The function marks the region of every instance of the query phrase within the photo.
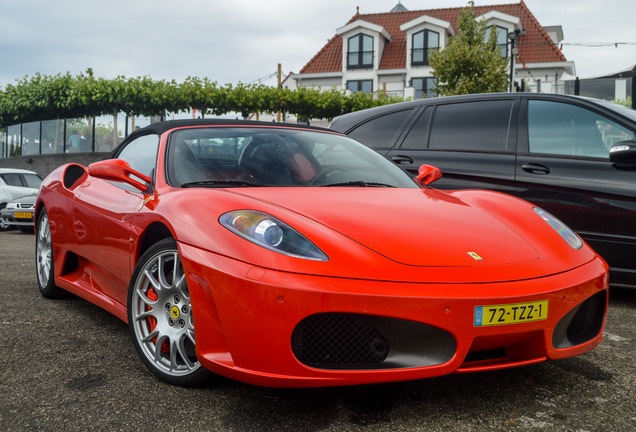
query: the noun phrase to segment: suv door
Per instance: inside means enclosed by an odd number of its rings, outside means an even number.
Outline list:
[[[518,185],[517,195],[544,208],[575,230],[607,261],[614,271],[615,282],[630,274],[636,277],[636,166],[623,166],[609,162],[609,148],[617,142],[635,137],[633,125],[621,124],[619,118],[613,119],[593,107],[560,101],[530,97],[522,106],[522,118],[519,137],[519,153],[516,165],[516,173]]]
[[[449,103],[440,103],[435,106],[430,105],[423,109],[398,146],[387,153],[388,158],[415,175],[421,164],[428,164],[442,169],[443,177],[434,183],[434,187],[444,189],[484,188],[510,193],[514,192],[514,178],[516,135],[517,103],[513,97],[500,99],[464,101]]]

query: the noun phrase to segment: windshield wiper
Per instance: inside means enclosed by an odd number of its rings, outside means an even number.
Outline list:
[[[185,188],[201,186],[216,187],[259,187],[263,185],[253,183],[248,181],[240,180],[220,180],[209,180],[190,182],[185,183],[180,186]]]
[[[322,185],[320,187],[343,187],[350,186],[371,187],[395,187],[395,186],[383,183],[370,182],[360,181],[349,181],[351,182],[333,183]]]

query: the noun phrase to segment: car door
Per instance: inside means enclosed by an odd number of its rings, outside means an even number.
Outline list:
[[[522,123],[519,136],[519,153],[516,165],[516,175],[518,184],[517,195],[544,208],[574,229],[602,256],[606,259],[614,271],[613,276],[621,278],[631,273],[636,276],[636,175],[636,166],[614,164],[609,161],[609,148],[618,141],[634,138],[634,127],[623,119],[613,118],[606,112],[589,105],[565,101],[535,98],[530,97],[522,106]]]
[[[131,235],[131,222],[134,215],[147,195],[127,184],[118,182],[104,180],[89,176],[76,192],[73,215],[79,254],[87,263],[93,287],[121,304],[125,304],[128,290],[128,285],[132,271],[130,264],[130,256],[132,252]],[[156,134],[140,136],[125,146],[116,157],[127,161],[132,168],[146,175],[153,176],[155,167],[159,140]]]
[[[434,106],[430,105],[423,109],[408,131],[401,139],[398,146],[389,151],[386,157],[414,174],[423,163],[441,168],[444,177],[434,183],[433,187],[444,189],[484,188],[510,193],[514,192],[514,178],[516,135],[517,103],[514,98],[493,98],[485,100],[454,101],[450,103],[441,102]]]

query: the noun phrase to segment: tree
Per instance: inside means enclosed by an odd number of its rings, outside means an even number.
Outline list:
[[[457,35],[450,39],[445,49],[432,53],[430,57],[430,64],[434,69],[433,74],[438,80],[435,90],[440,96],[479,93],[505,92],[509,84],[509,77],[506,69],[508,61],[502,56],[497,48],[496,31],[494,26],[489,30],[485,20],[477,20],[474,11],[474,4],[471,0],[468,6],[462,9],[458,22]],[[485,37],[489,32],[489,38]]]

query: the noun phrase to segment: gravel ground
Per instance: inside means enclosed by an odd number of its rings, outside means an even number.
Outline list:
[[[636,431],[636,290],[612,286],[604,341],[593,352],[574,358],[496,372],[449,376],[411,382],[341,388],[288,390],[260,388],[219,378],[205,387],[193,389],[178,388],[160,382],[145,369],[135,351],[124,323],[88,302],[75,297],[58,300],[46,300],[38,293],[34,268],[34,236],[16,231],[0,232],[1,353],[0,358],[0,431],[40,430],[181,431],[553,431]]]

